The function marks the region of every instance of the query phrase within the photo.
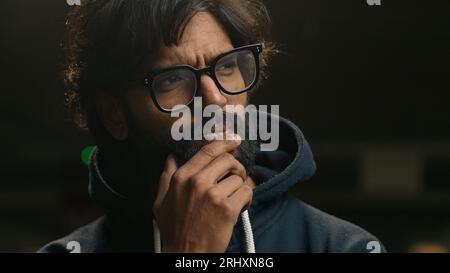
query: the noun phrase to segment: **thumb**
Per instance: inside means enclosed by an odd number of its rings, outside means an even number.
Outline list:
[[[164,169],[160,177],[159,186],[156,198],[153,207],[153,212],[155,215],[155,213],[160,207],[169,189],[171,178],[173,174],[174,174],[178,167],[175,159],[173,155],[170,154],[167,158],[166,160]]]

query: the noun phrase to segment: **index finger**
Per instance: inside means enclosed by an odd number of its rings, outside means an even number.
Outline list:
[[[182,166],[178,170],[182,172],[186,171],[191,175],[195,174],[203,168],[219,155],[233,151],[241,144],[241,139],[238,134],[234,134],[230,137],[233,139],[221,140],[215,140],[205,145],[190,159]]]

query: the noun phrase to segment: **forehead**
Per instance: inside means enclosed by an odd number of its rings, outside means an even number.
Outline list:
[[[185,28],[178,45],[173,45],[169,47],[163,45],[161,48],[152,65],[153,69],[168,67],[178,64],[188,64],[197,67],[202,67],[206,65],[216,57],[216,56],[233,48],[230,38],[223,27],[213,15],[207,12],[198,12],[190,19]]]

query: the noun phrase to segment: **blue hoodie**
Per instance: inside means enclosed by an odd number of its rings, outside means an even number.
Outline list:
[[[280,117],[280,145],[276,151],[268,152],[258,151],[252,177],[257,185],[254,191],[252,204],[248,211],[243,213],[234,228],[231,240],[226,252],[299,252],[303,253],[344,252],[385,252],[384,248],[377,238],[358,226],[337,218],[307,204],[290,195],[287,191],[298,182],[310,179],[316,170],[312,152],[301,131],[292,122]],[[125,209],[115,205],[121,202],[121,196],[104,181],[96,160],[97,153],[91,155],[89,192],[94,199],[111,208],[108,213],[91,223],[78,229],[69,235],[44,246],[38,252],[68,252],[73,241],[79,246],[79,252],[153,252],[158,243],[157,231],[152,224],[151,215],[147,210],[131,207]]]

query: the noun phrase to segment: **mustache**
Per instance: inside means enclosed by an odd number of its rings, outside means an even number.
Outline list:
[[[241,139],[249,139],[250,128],[249,123],[249,118],[248,114],[243,115],[245,116],[240,115],[236,112],[230,112],[222,111],[219,117],[216,113],[211,117],[201,117],[201,120],[191,116],[188,124],[188,128],[182,127],[183,132],[187,130],[189,136],[194,136],[195,140],[205,139],[207,134],[211,133],[216,134],[222,135],[224,140],[228,136],[232,134],[239,134]]]
[[[204,136],[200,139],[194,140],[196,139],[173,141],[172,140],[169,148],[174,155],[179,166],[183,165],[193,157],[202,147],[211,142],[207,138],[207,136]],[[248,134],[248,129],[249,125],[248,121],[248,117],[243,117],[235,113],[227,112],[229,113],[224,112],[220,117],[214,117],[214,126],[210,131],[214,133],[237,133],[237,128],[239,123],[244,124],[245,128],[245,134]],[[247,171],[248,174],[251,174],[255,161],[256,153],[258,146],[258,141],[254,140],[249,140],[245,136],[241,136],[242,141],[239,147],[231,153],[244,167]],[[191,122],[191,135],[195,134],[195,130],[200,130],[196,132],[203,132],[204,125],[211,121],[211,118],[202,118],[202,122]],[[235,116],[231,121],[226,119],[231,115]]]
[[[174,155],[177,162],[179,166],[186,164],[196,153],[198,153],[203,146],[211,142],[207,140],[185,140],[183,141],[178,141],[171,147],[171,151]],[[256,153],[258,146],[258,142],[254,140],[242,140],[240,146],[235,150],[231,153],[244,167],[250,176],[253,172],[253,168],[255,164]]]
[[[165,159],[169,153],[173,154],[179,166],[183,165],[193,157],[202,147],[210,142],[203,137],[199,140],[184,140],[174,141],[169,132],[164,139],[156,139],[154,134],[147,128],[141,126],[129,115],[127,115],[127,122],[129,126],[132,145],[140,156],[143,163],[147,165],[154,165],[157,169],[162,171]],[[250,140],[241,135],[241,144],[232,154],[244,167],[249,175],[253,173],[253,168],[255,164],[256,153],[259,148],[259,142],[256,140]],[[227,131],[232,128],[236,129],[238,122],[243,122],[247,133],[249,125],[248,117],[243,117],[234,112],[224,111],[220,117],[214,117],[220,122],[216,123],[218,132],[221,125],[223,131]],[[202,118],[201,122],[197,122],[196,126],[191,126],[191,130],[195,130],[197,126],[203,126],[208,122],[209,118]],[[234,116],[233,122],[227,124],[226,116],[231,114]]]

